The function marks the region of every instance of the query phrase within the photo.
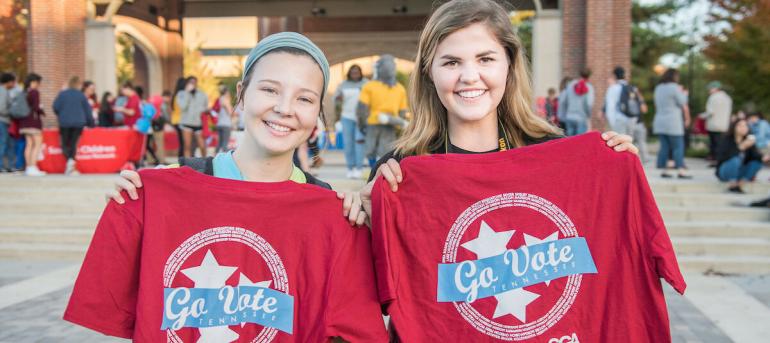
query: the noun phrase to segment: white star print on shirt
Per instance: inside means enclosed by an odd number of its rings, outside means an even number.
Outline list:
[[[463,244],[461,246],[473,252],[477,255],[477,259],[482,259],[503,254],[508,249],[507,245],[514,234],[517,230],[512,230],[500,232],[494,231],[486,222],[482,221],[478,237]],[[512,315],[522,322],[526,322],[526,307],[541,295],[523,289],[522,287],[495,295],[497,302],[493,318],[497,318],[508,314]],[[528,235],[525,234],[525,240]]]
[[[216,260],[211,250],[208,250],[200,266],[185,269],[180,271],[186,276],[192,280],[195,288],[212,288],[217,289],[225,286],[226,281],[237,269],[237,267],[225,266],[221,266]],[[217,327],[199,328],[200,338],[196,341],[199,343],[206,343],[231,342],[239,338],[238,334],[226,326]]]

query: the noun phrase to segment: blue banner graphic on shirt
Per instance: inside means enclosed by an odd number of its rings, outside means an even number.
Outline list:
[[[445,264],[438,264],[438,284],[437,301],[442,302],[450,302],[461,301],[471,303],[478,299],[489,297],[507,291],[532,285],[575,274],[596,273],[596,267],[584,238],[578,237],[556,240],[509,250],[500,255],[477,260],[467,260],[459,263]]]
[[[178,330],[184,327],[204,328],[210,327],[237,325],[244,323],[253,323],[272,328],[291,334],[293,326],[294,297],[270,288],[249,286],[226,286],[218,289],[202,288],[164,288],[164,315],[161,329],[167,329]]]

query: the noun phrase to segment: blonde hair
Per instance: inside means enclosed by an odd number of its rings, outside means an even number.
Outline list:
[[[528,139],[537,139],[561,134],[560,130],[535,114],[532,104],[532,93],[528,62],[524,55],[520,40],[513,30],[506,10],[499,4],[491,0],[454,0],[443,4],[430,16],[421,34],[415,64],[415,69],[410,78],[409,101],[414,120],[407,128],[402,136],[396,143],[396,154],[402,156],[427,154],[443,146],[448,129],[446,108],[441,103],[430,75],[430,69],[439,43],[452,33],[476,23],[484,23],[505,49],[510,62],[503,98],[497,108],[498,119],[504,129],[507,141],[514,147],[526,146]]]

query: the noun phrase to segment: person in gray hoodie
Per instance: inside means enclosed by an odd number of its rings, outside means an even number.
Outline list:
[[[581,79],[571,81],[559,96],[559,113],[564,117],[559,119],[565,123],[567,136],[572,136],[584,133],[588,130],[588,121],[591,116],[595,96],[594,93],[594,88],[588,81],[592,71],[585,69],[580,72]]]
[[[62,150],[67,161],[66,168],[66,174],[76,174],[75,163],[78,142],[84,127],[94,127],[94,119],[92,113],[92,108],[83,92],[80,90],[81,82],[77,75],[70,78],[67,89],[61,91],[54,100],[53,109],[58,118]]]
[[[195,148],[192,143],[194,137],[201,152],[202,158],[207,156],[205,141],[202,135],[202,125],[201,114],[208,110],[208,98],[205,93],[197,88],[197,78],[191,75],[187,80],[185,89],[176,95],[176,103],[181,110],[181,115],[180,124],[182,128],[182,133],[184,145],[184,157],[193,157]]]

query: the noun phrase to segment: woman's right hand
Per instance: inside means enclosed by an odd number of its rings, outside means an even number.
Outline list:
[[[403,176],[398,161],[391,158],[381,165],[376,172],[375,177],[361,189],[360,194],[363,208],[366,213],[368,218],[371,218],[371,195],[373,186],[377,178],[382,175],[388,183],[392,191],[395,192],[398,190],[398,184],[403,181]]]
[[[105,193],[106,201],[113,200],[119,204],[124,204],[125,200],[120,192],[125,191],[131,200],[137,200],[138,198],[137,188],[141,188],[142,184],[140,176],[136,171],[124,170],[119,173],[120,177],[115,180],[114,189]]]

